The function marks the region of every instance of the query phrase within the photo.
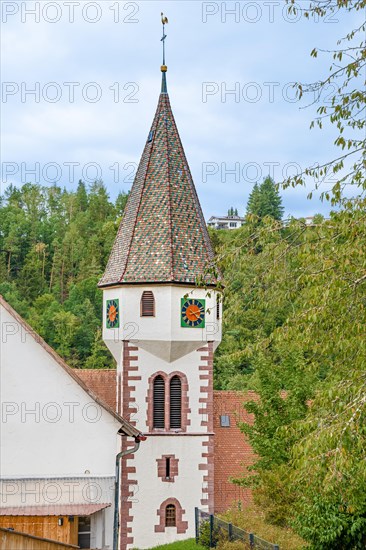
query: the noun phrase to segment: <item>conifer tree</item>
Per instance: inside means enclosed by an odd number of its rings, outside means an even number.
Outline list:
[[[256,215],[261,219],[268,216],[276,220],[281,220],[283,215],[284,210],[282,206],[282,200],[280,195],[272,178],[269,176],[264,179],[261,185],[255,184],[252,193],[250,194],[247,206],[247,213]]]

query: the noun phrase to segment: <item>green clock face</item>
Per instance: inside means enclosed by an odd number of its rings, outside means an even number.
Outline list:
[[[190,328],[205,328],[205,299],[187,299],[181,298],[181,327]]]
[[[118,298],[113,300],[107,300],[106,305],[106,328],[119,328],[119,302]]]

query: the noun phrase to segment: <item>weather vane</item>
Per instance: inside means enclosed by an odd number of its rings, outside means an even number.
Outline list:
[[[163,43],[163,59],[162,72],[164,67],[164,73],[167,69],[165,63],[165,40],[167,36],[165,33],[165,24],[169,23],[168,22],[168,18],[161,12],[161,19],[163,27],[163,35],[161,39],[161,40]]]

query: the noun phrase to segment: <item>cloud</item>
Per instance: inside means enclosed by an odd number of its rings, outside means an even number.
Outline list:
[[[239,162],[242,175],[247,163],[257,163],[262,169],[261,177],[267,175],[265,163],[276,162],[280,164],[278,178],[288,162],[297,162],[301,167],[334,155],[332,131],[309,132],[308,127],[315,110],[299,110],[299,104],[284,100],[284,90],[289,91],[288,83],[302,79],[311,82],[327,72],[329,61],[327,57],[312,60],[308,54],[315,45],[332,47],[338,38],[346,34],[351,17],[346,16],[337,22],[289,22],[277,1],[270,7],[257,3],[257,12],[245,10],[245,3],[211,3],[218,7],[218,12],[205,18],[207,3],[166,0],[162,2],[99,2],[101,13],[85,12],[86,1],[75,3],[74,21],[70,22],[69,8],[60,1],[61,19],[54,23],[47,22],[58,15],[51,10],[36,23],[34,16],[19,13],[9,16],[2,33],[3,61],[3,81],[17,84],[19,90],[2,104],[3,161],[28,164],[56,162],[62,167],[69,162],[79,162],[74,179],[68,179],[67,169],[62,171],[62,183],[72,188],[88,162],[98,163],[111,195],[115,196],[120,188],[126,190],[131,186],[128,164],[138,163],[156,107],[160,85],[161,43],[160,13],[162,9],[169,19],[167,34],[168,87],[177,123],[206,216],[225,212],[231,204],[243,212],[255,176],[223,179],[221,164],[226,162],[226,170]],[[318,201],[306,202],[306,189],[290,189],[283,194],[287,213],[305,214],[325,207]],[[203,182],[202,164],[215,161],[220,167],[219,173]],[[47,93],[52,97],[52,89],[46,86],[55,81],[63,93],[55,104],[48,100]],[[214,82],[218,92],[203,100],[203,82]],[[97,102],[88,101],[87,92],[93,93],[94,81],[103,93]],[[222,11],[230,5],[240,4],[240,14],[231,15]],[[258,102],[252,102],[247,94],[254,91],[258,85],[262,94]],[[39,102],[27,92],[39,83]],[[69,99],[69,87],[64,83],[75,83],[73,104]],[[227,91],[239,85],[239,101]],[[117,183],[112,167],[117,164],[122,175]],[[20,169],[13,179],[20,184],[23,178]],[[268,83],[272,83],[274,98],[270,100]],[[36,2],[21,2],[30,10]],[[101,17],[94,23],[89,20],[97,15]]]

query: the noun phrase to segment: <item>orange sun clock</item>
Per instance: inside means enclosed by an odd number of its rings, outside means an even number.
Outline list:
[[[119,303],[118,299],[114,299],[116,300],[108,300],[106,304],[106,327],[109,328],[119,328]]]

